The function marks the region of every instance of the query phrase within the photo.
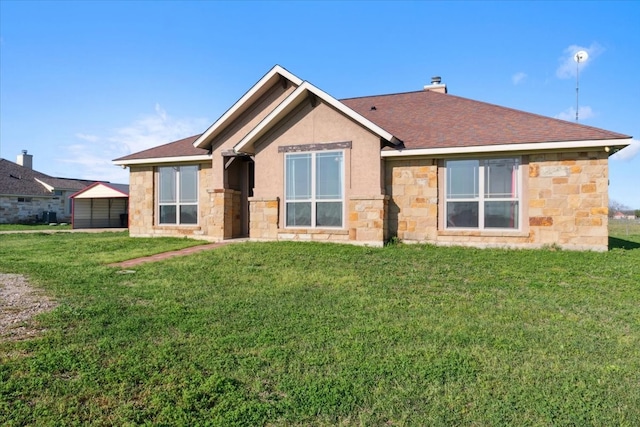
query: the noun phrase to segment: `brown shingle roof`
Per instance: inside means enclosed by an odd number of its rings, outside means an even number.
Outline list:
[[[346,105],[403,141],[406,149],[458,147],[546,142],[630,138],[628,136],[592,127],[547,117],[442,93],[430,91],[415,92],[345,99],[340,101]]]
[[[193,144],[200,134],[193,136],[152,148],[115,159],[114,161],[128,160],[147,159],[157,158],[176,157],[200,155],[207,155],[209,150],[194,147]]]
[[[32,196],[50,196],[54,195],[45,186],[36,180],[43,182],[59,190],[80,190],[97,181],[52,177],[47,175],[4,159],[0,159],[0,194],[5,195]]]
[[[339,100],[344,104],[393,135],[403,142],[405,149],[464,147],[511,144],[568,141],[620,139],[630,138],[629,136],[601,129],[508,108],[447,94],[431,91],[418,91],[404,93],[354,98]],[[209,154],[208,150],[194,147],[193,144],[201,135],[195,135],[190,137],[115,159],[116,161],[188,156]]]

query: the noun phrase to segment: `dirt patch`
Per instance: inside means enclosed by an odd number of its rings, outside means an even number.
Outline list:
[[[30,285],[24,276],[13,274],[6,274],[0,273],[0,341],[4,341],[8,340],[15,341],[31,337],[36,335],[42,331],[32,320],[32,316],[51,310],[57,306],[56,302],[41,293]]]

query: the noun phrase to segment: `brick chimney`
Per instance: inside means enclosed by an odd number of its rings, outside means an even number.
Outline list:
[[[443,93],[447,94],[447,89],[446,84],[442,84],[441,81],[441,77],[439,76],[433,76],[431,79],[431,84],[429,85],[425,85],[424,88],[425,91],[431,91]]]
[[[33,168],[33,155],[27,154],[27,150],[22,150],[21,154],[17,156],[17,161],[16,163],[26,168],[31,169]]]

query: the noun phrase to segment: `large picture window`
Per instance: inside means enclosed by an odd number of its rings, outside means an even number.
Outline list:
[[[467,160],[446,160],[445,208],[446,228],[451,229],[459,228],[468,229],[520,229],[520,187],[519,170],[520,160],[516,158],[501,158],[499,159]]]
[[[198,166],[172,166],[168,167],[159,167],[159,224],[197,224],[198,198]]]
[[[324,151],[322,152],[285,154],[285,199],[286,210],[285,219],[287,227],[342,227],[343,223],[343,151]]]

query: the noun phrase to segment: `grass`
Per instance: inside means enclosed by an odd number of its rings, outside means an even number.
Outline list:
[[[118,270],[103,265],[184,242],[176,239],[128,239],[125,234],[0,235],[0,271],[25,274],[60,302],[58,309],[37,319],[46,332],[39,339],[0,343],[0,425],[146,424],[194,425],[640,425],[640,234],[613,237],[615,248],[606,253],[486,250],[406,244],[375,248],[306,243],[245,243],[137,267],[134,274],[118,274]]]
[[[640,235],[640,219],[632,220],[621,220],[609,219],[609,231],[612,236],[622,237],[636,235]]]
[[[48,224],[0,224],[0,232],[7,231],[26,231],[49,230],[71,230],[71,224],[62,225],[58,224],[59,225],[52,226]]]

